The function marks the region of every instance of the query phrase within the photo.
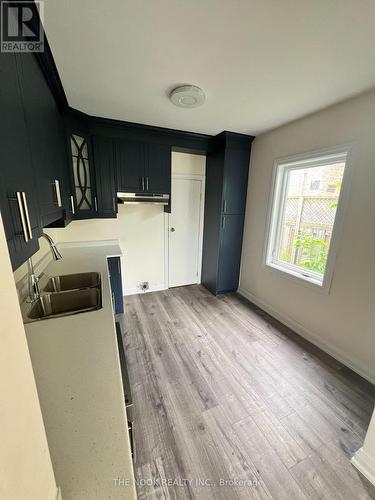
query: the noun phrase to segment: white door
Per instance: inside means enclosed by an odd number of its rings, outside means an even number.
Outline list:
[[[202,209],[201,196],[203,189],[203,183],[202,179],[196,179],[185,177],[181,178],[177,177],[172,177],[172,209],[169,219],[169,286],[173,287],[199,283],[200,276],[201,254],[201,247]]]

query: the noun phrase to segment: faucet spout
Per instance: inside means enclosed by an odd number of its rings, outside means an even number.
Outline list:
[[[28,261],[28,281],[29,297],[32,303],[36,301],[40,296],[40,291],[38,283],[39,281],[39,277],[35,275],[33,264],[31,256]],[[49,244],[51,253],[54,260],[58,260],[62,259],[62,255],[57,248],[53,240],[48,234],[42,233],[41,237],[45,238]]]
[[[49,244],[51,253],[54,260],[58,260],[62,259],[62,255],[61,254],[57,248],[52,238],[48,235],[44,233],[42,233],[41,237],[45,238]]]

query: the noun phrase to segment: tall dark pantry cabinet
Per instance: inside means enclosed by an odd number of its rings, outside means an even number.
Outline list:
[[[243,232],[251,145],[253,137],[224,131],[215,138],[213,151],[207,154],[206,169],[205,213],[203,247],[202,268],[202,284],[215,295],[217,294],[236,291],[238,287],[239,279]]]

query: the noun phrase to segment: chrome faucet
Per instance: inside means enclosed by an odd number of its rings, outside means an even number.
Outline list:
[[[44,233],[42,233],[41,237],[44,237],[47,241],[49,243],[52,256],[54,260],[60,260],[62,259],[62,255],[61,254],[57,248],[52,238],[48,235]]]
[[[32,303],[36,301],[40,296],[40,291],[38,281],[39,283],[40,276],[36,276],[35,273],[32,258],[30,257],[27,262],[28,268],[28,285],[29,297]],[[52,257],[55,261],[62,259],[62,255],[57,248],[53,240],[48,234],[42,233],[41,237],[45,238],[49,244]]]

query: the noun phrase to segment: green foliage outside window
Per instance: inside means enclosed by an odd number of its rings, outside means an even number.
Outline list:
[[[326,266],[328,254],[328,244],[324,241],[317,238],[311,233],[303,233],[305,234],[298,235],[294,244],[296,249],[302,249],[301,261],[297,264],[309,270],[324,274]]]

